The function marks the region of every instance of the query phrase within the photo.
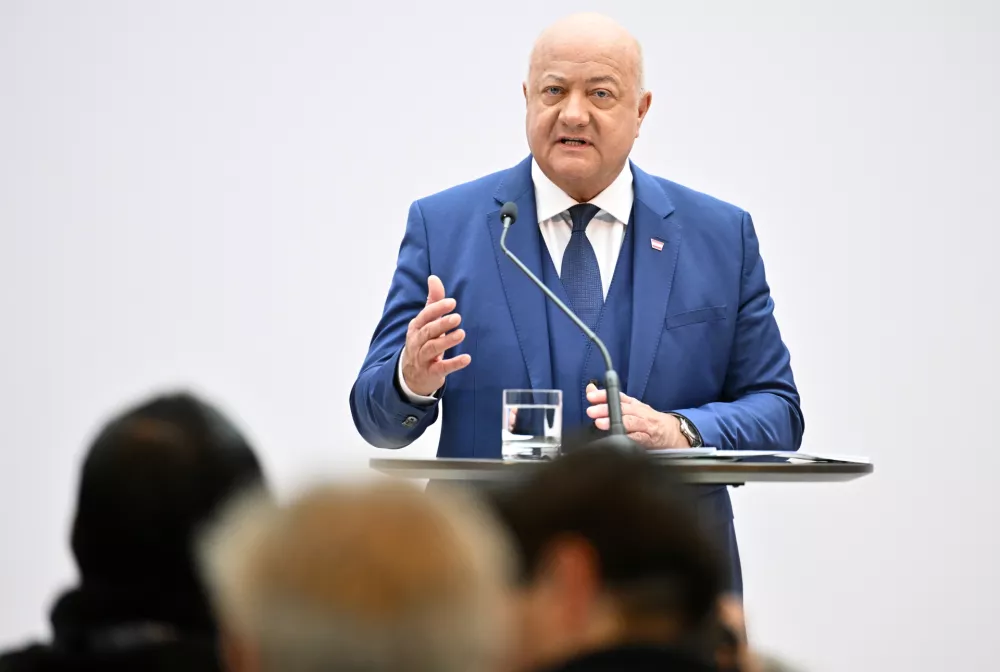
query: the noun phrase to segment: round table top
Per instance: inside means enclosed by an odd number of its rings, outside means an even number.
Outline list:
[[[842,482],[855,480],[874,472],[872,463],[850,462],[799,461],[772,457],[763,457],[732,460],[693,458],[653,460],[653,464],[661,464],[673,469],[682,480],[690,483],[740,485],[751,482]],[[369,464],[371,468],[384,474],[403,478],[445,480],[498,480],[524,475],[547,461],[502,460],[460,458],[372,458]]]

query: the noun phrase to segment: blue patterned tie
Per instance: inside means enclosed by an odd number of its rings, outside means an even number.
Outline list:
[[[597,205],[589,204],[578,204],[568,209],[573,222],[571,240],[563,256],[561,275],[561,281],[566,291],[572,308],[590,328],[595,329],[604,301],[602,283],[596,255],[592,246],[586,235],[586,227],[600,209]]]

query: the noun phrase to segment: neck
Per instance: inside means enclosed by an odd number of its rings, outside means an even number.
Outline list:
[[[583,188],[571,186],[565,186],[557,184],[569,196],[579,203],[584,203],[588,202],[606,189],[608,185],[596,188]]]
[[[626,167],[624,162],[608,175],[604,175],[586,180],[567,180],[555,175],[546,174],[552,182],[569,196],[579,203],[584,203],[590,201],[609,187]]]
[[[583,653],[633,644],[646,644],[673,645],[680,641],[684,634],[684,627],[678,619],[667,616],[626,614],[622,610],[611,608],[609,607],[596,612],[583,632],[579,644]]]
[[[684,630],[676,620],[664,617],[636,617],[628,616],[608,604],[593,611],[585,623],[566,631],[554,631],[536,648],[527,653],[518,670],[531,670],[558,666],[561,662],[591,655],[604,651],[634,645],[672,646],[678,644],[683,637]]]

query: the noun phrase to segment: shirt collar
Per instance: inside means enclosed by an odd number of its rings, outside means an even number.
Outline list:
[[[622,223],[627,224],[631,214],[634,199],[633,184],[633,176],[628,160],[616,179],[606,189],[589,201]],[[551,181],[544,173],[534,159],[532,159],[532,178],[534,185],[538,221],[543,222],[567,210],[578,203]]]

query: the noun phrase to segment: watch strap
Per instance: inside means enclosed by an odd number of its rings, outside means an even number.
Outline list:
[[[697,448],[704,447],[703,437],[697,428],[688,418],[681,414],[677,413],[670,413],[679,419],[680,425],[680,430],[687,440],[692,448]]]

